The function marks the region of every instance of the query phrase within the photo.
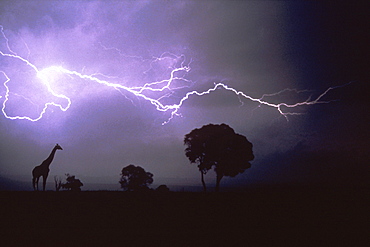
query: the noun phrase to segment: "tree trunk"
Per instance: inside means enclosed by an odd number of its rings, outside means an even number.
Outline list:
[[[204,173],[201,171],[200,170],[201,174],[201,179],[203,187],[203,191],[206,192],[206,185],[204,179]]]
[[[217,174],[216,180],[216,184],[215,191],[218,192],[219,192],[219,188],[220,182],[223,177],[223,175],[221,175]]]

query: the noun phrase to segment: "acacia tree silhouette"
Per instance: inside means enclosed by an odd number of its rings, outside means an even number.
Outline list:
[[[147,190],[150,188],[148,186],[153,183],[153,174],[149,172],[147,172],[141,167],[130,164],[130,165],[123,168],[121,172],[121,178],[119,182],[121,184],[121,188],[126,191],[142,191]]]
[[[250,161],[254,159],[252,148],[252,143],[249,142],[245,136],[236,133],[232,128],[225,124],[216,125],[212,124],[208,125],[205,125],[199,129],[195,129],[185,135],[184,143],[187,147],[185,150],[185,154],[189,159],[191,163],[197,163],[199,170],[201,173],[201,179],[204,191],[206,191],[206,185],[204,180],[204,176],[213,166],[216,173],[216,191],[219,191],[220,180],[225,176],[235,177],[237,174],[242,173],[247,169],[251,167]]]

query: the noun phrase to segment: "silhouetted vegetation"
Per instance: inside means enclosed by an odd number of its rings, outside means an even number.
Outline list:
[[[235,133],[232,128],[225,124],[216,125],[208,124],[199,129],[195,129],[185,135],[184,143],[187,147],[185,153],[191,163],[197,163],[201,176],[204,191],[206,191],[206,185],[204,181],[204,176],[213,166],[217,176],[216,185],[216,191],[219,191],[219,186],[221,179],[225,176],[233,177],[251,167],[250,161],[254,159],[252,148],[252,145],[245,136]]]
[[[131,164],[131,165],[124,167],[121,172],[121,178],[119,182],[121,184],[121,188],[125,191],[144,191],[149,190],[149,185],[153,183],[153,174],[149,172],[146,172],[143,168],[139,166],[135,166]]]
[[[66,174],[67,178],[66,179],[67,182],[62,184],[62,188],[73,191],[81,191],[81,188],[79,187],[83,186],[83,184],[80,180],[75,178],[76,177],[69,174]]]
[[[61,177],[57,176],[54,176],[54,180],[55,186],[56,191],[59,191],[62,187],[62,181]]]
[[[164,192],[168,192],[171,190],[165,185],[161,185],[157,187],[156,190],[158,192],[162,192],[160,193]]]

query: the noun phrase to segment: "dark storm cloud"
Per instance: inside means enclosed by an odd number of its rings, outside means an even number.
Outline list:
[[[341,153],[348,142],[361,152],[365,139],[361,137],[365,126],[363,118],[357,130],[354,122],[360,119],[367,99],[361,95],[363,82],[361,55],[365,43],[360,38],[363,15],[359,7],[348,8],[348,13],[344,11],[348,6],[295,1],[67,1],[2,1],[0,5],[0,21],[13,49],[42,69],[51,65],[60,66],[90,75],[100,73],[111,76],[113,81],[130,86],[140,85],[157,80],[167,73],[162,63],[154,64],[149,60],[166,52],[185,55],[185,61],[192,69],[185,77],[196,82],[192,88],[201,91],[212,87],[214,82],[221,81],[256,98],[288,88],[307,89],[311,90],[297,94],[291,92],[268,100],[290,102],[316,97],[329,87],[357,80],[353,84],[330,93],[325,100],[338,99],[342,100],[328,104],[296,109],[306,115],[291,116],[288,123],[275,109],[262,106],[245,99],[240,99],[230,92],[221,89],[207,96],[191,96],[179,111],[183,117],[176,117],[166,125],[161,125],[171,114],[156,111],[153,105],[127,92],[118,92],[109,88],[64,75],[54,82],[60,93],[67,93],[73,103],[67,113],[54,108],[37,123],[1,118],[0,163],[1,175],[25,176],[46,157],[55,143],[60,143],[64,150],[58,153],[52,166],[51,173],[60,175],[67,173],[90,176],[116,176],[123,167],[129,164],[140,165],[158,177],[193,178],[199,176],[195,166],[189,164],[184,154],[183,135],[208,123],[226,123],[253,142],[256,157],[251,169],[239,177],[242,185],[252,181],[251,176],[262,181],[291,181],[286,177],[293,176],[311,178],[306,165],[300,166],[300,152],[307,158],[312,152],[314,162],[331,147]],[[300,143],[309,146],[309,150],[296,148]],[[345,20],[343,25],[336,21],[339,14]],[[362,155],[358,164],[363,164],[366,159]],[[281,175],[269,176],[272,170]],[[4,88],[0,88],[0,95],[4,96]],[[331,153],[324,161],[330,162]],[[178,98],[186,91],[179,91]],[[293,155],[294,159],[284,159]],[[335,159],[332,164],[341,162]],[[352,129],[353,135],[347,134]]]

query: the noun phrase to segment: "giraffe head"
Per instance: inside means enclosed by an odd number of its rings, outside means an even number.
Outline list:
[[[56,144],[55,148],[61,150],[63,150],[61,146],[58,144]]]

